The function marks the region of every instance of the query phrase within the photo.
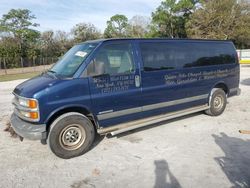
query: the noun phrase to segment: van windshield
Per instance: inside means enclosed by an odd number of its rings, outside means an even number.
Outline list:
[[[73,47],[55,64],[48,72],[51,73],[55,74],[56,76],[69,78],[72,77],[77,70],[91,52],[94,50],[98,43],[82,43],[84,44],[80,44]]]

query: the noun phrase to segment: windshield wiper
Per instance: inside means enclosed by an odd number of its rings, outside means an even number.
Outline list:
[[[52,70],[51,70],[46,71],[52,73],[56,74],[56,72]]]
[[[49,71],[44,72],[48,74],[48,73],[52,73],[50,74],[48,75],[51,75],[55,78],[57,79],[58,77],[56,74],[56,72],[52,70],[47,70]]]

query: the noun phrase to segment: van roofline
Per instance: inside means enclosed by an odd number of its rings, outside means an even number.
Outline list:
[[[211,39],[196,39],[180,38],[106,38],[108,39],[100,38],[102,39],[90,40],[83,42],[82,42],[79,44],[84,43],[100,43],[108,41],[118,41],[135,40],[141,41],[143,40],[148,41],[152,41],[156,40],[158,41],[160,40],[165,41],[163,40],[168,41],[198,41],[203,42],[201,41],[212,42],[232,42],[231,40],[227,40]]]

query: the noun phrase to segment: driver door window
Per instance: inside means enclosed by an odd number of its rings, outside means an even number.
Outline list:
[[[121,44],[109,44],[104,46],[98,51],[96,56],[91,62],[88,66],[86,74],[86,76],[94,76],[106,74],[111,75],[127,74],[135,72],[134,71],[134,64],[132,56],[132,48],[131,44],[128,44],[125,43]]]

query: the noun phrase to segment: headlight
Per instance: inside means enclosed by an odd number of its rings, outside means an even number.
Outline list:
[[[27,107],[33,109],[37,108],[38,105],[36,100],[34,99],[19,98],[18,101],[21,106]]]
[[[32,121],[36,122],[39,121],[39,105],[37,100],[35,99],[22,97],[15,94],[14,93],[15,97],[12,103],[14,104],[15,108],[15,112],[19,117],[28,121]]]
[[[37,120],[39,116],[38,117],[38,112],[28,112],[19,110],[20,114],[22,114],[24,117],[29,118],[35,120]]]

